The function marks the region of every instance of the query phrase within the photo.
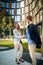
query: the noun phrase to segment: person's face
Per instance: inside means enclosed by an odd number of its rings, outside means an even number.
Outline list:
[[[18,29],[18,24],[16,24],[16,29]]]

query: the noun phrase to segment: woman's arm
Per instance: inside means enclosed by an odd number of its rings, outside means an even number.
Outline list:
[[[13,30],[13,33],[15,38],[19,38],[20,39],[24,37],[20,35],[19,34],[17,30]]]

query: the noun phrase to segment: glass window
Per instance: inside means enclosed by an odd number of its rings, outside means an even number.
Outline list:
[[[20,3],[20,7],[24,7],[24,1],[23,1],[21,2]]]
[[[14,16],[11,17],[14,19]]]
[[[37,14],[37,22],[39,22],[39,14]]]
[[[31,1],[33,0],[29,0],[29,3],[33,2]]]
[[[28,14],[28,12],[26,15],[27,18]]]
[[[28,7],[29,6],[25,7],[25,13],[29,12]]]
[[[6,3],[6,8],[9,8],[8,3]]]
[[[2,2],[2,7],[5,7],[5,2]]]
[[[22,14],[24,14],[24,8],[22,8]]]
[[[36,7],[35,10],[35,16],[37,12],[37,11]]]
[[[32,16],[32,12],[30,12],[31,17]]]
[[[14,9],[12,9],[12,15],[14,15]]]
[[[35,2],[33,0],[32,5],[32,10],[35,6]]]
[[[7,13],[9,10],[10,9],[6,9]]]
[[[10,9],[10,13],[12,16],[12,9]]]
[[[30,12],[32,9],[32,7],[30,3]]]
[[[28,5],[29,4],[28,0],[26,0],[26,5]]]
[[[18,2],[17,4],[17,8],[21,7],[20,6]]]
[[[42,21],[42,9],[40,12],[40,21]]]
[[[20,16],[15,16],[15,21],[20,21]]]
[[[39,0],[39,6],[41,9],[41,2]]]
[[[20,14],[20,9],[17,9],[17,14]]]
[[[12,8],[15,8],[15,3],[12,3]]]
[[[26,20],[25,19],[25,15],[22,15],[22,21]]]

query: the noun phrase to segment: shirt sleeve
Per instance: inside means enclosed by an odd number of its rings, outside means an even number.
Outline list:
[[[22,38],[22,36],[18,34],[20,33],[17,32],[17,30],[13,30],[14,37],[20,39]]]

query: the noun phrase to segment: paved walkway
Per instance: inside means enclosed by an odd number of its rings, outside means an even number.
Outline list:
[[[14,51],[16,50],[13,49],[11,50],[0,51],[0,65],[17,65],[15,61],[15,55]],[[25,61],[25,62],[22,63],[21,61],[20,65],[31,65],[31,64]]]
[[[15,52],[14,54],[15,49],[10,49],[12,50],[8,50],[0,51],[0,65],[17,65],[15,61]],[[31,59],[29,55],[30,54],[24,53],[23,55],[23,59],[26,61],[22,63],[21,61],[20,64],[21,65],[33,65],[31,63]],[[43,65],[43,62],[42,60],[38,60],[38,65],[42,65]],[[40,54],[38,55],[37,53],[37,58],[41,59],[40,58]],[[38,56],[39,56],[39,57],[38,58]],[[42,63],[42,64],[41,64],[41,63]]]

